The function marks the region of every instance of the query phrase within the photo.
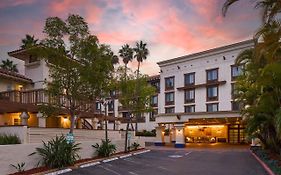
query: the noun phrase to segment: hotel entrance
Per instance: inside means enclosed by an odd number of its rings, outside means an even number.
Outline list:
[[[208,143],[223,142],[227,142],[228,138],[228,129],[227,125],[186,125],[184,131],[185,141],[188,143]]]

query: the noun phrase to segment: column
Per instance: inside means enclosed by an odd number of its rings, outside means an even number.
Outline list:
[[[173,144],[174,143],[176,142],[176,130],[173,126],[170,131],[170,140]]]
[[[164,138],[164,132],[165,126],[157,126],[156,128],[155,126],[156,132],[156,137],[155,146],[163,146],[165,145]]]
[[[176,132],[175,147],[178,148],[183,148],[185,147],[185,143],[184,130],[184,125],[182,124],[176,124],[174,125]]]
[[[38,119],[38,127],[42,127],[45,128],[46,126],[46,119],[41,112],[38,112],[36,115]]]
[[[22,112],[20,115],[21,121],[21,125],[27,126],[28,124],[28,120],[30,117],[28,113],[26,112]]]
[[[98,122],[99,120],[96,118],[95,118],[93,119],[92,120],[92,125],[94,130],[98,129],[97,128]]]
[[[119,130],[119,125],[120,127],[121,122],[117,120],[113,121],[115,122],[115,130]]]

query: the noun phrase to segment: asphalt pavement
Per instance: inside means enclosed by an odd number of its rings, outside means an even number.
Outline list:
[[[146,153],[125,158],[89,167],[77,169],[65,174],[70,175],[182,175],[253,175],[267,175],[266,171],[262,167],[251,154],[247,148],[239,148],[228,149],[230,148],[206,149],[156,149],[152,149],[152,151]]]

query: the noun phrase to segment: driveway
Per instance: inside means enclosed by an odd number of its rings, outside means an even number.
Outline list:
[[[151,147],[152,151],[150,152],[134,156],[116,160],[110,162],[104,163],[90,167],[77,169],[65,174],[72,175],[89,175],[93,174],[98,175],[181,175],[179,174],[186,175],[266,175],[266,172],[251,154],[247,148],[243,147],[222,148],[212,149],[198,149],[194,148],[190,149],[187,148],[183,149],[175,149],[169,148],[159,149],[155,147]]]

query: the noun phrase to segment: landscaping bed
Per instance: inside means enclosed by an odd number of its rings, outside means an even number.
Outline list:
[[[70,168],[72,169],[79,168],[79,166],[84,164],[94,162],[119,156],[125,155],[130,153],[130,154],[138,152],[145,149],[146,148],[139,148],[141,149],[134,150],[127,152],[123,152],[125,151],[119,152],[114,154],[109,157],[104,157],[98,156],[91,158],[81,159],[76,161],[75,164],[75,165],[68,167],[63,168],[63,169]],[[37,167],[39,168],[35,168],[21,172],[18,172],[10,174],[8,175],[30,175],[35,174],[42,175],[40,174],[50,173],[58,170],[60,169],[53,169],[46,167]]]
[[[260,147],[251,147],[251,151],[260,159],[277,175],[281,175],[281,155],[279,155],[268,150],[265,150]]]

